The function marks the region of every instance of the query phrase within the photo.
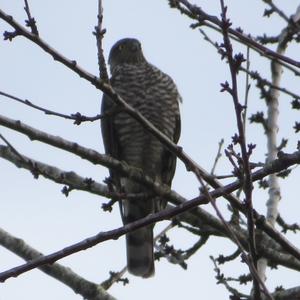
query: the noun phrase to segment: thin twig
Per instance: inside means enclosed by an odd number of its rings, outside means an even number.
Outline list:
[[[96,36],[97,45],[98,53],[99,77],[105,82],[109,81],[107,69],[103,50],[103,42],[104,34],[106,33],[106,29],[103,29],[102,22],[103,24],[103,9],[102,0],[98,0],[98,14],[97,19],[98,17],[98,23],[95,29],[94,35]]]
[[[66,185],[70,188],[67,189],[87,191],[93,194],[100,195],[106,197],[112,198],[118,196],[108,190],[107,186],[103,184],[97,182],[90,178],[85,178],[80,176],[72,171],[65,171],[50,165],[41,162],[33,159],[21,154],[11,146],[8,147],[0,145],[0,157],[5,159],[11,162],[17,166],[17,167],[26,169],[30,171],[37,178],[38,174],[57,183]]]
[[[110,272],[110,277],[102,282],[100,285],[100,286],[106,290],[107,290],[115,283],[119,282],[123,282],[123,286],[124,285],[130,282],[129,281],[128,278],[122,278],[126,272],[127,271],[127,267],[124,267],[121,271],[117,272]]]
[[[278,220],[276,220],[278,224],[282,227],[282,232],[287,233],[289,231],[291,231],[295,233],[298,231],[300,231],[300,225],[296,223],[290,224],[286,223],[285,221],[280,214],[278,214],[277,219]]]
[[[214,162],[213,166],[210,173],[212,175],[214,175],[217,164],[222,155],[221,153],[223,145],[224,145],[224,139],[223,140],[222,138],[218,144],[218,149]]]
[[[233,35],[239,39],[242,43],[248,45],[257,50],[261,54],[266,57],[282,61],[294,66],[298,68],[300,67],[300,62],[293,59],[287,56],[281,55],[270,49],[260,44],[250,37],[250,35],[242,33],[241,30],[235,30],[237,29],[228,28],[228,33]],[[193,18],[202,24],[206,21],[208,21],[213,24],[216,25],[220,28],[222,27],[222,21],[215,16],[210,15],[203,11],[199,6],[191,4],[188,0],[175,0],[174,1],[183,5],[187,9],[189,13],[189,17]]]
[[[261,0],[270,6],[272,10],[273,11],[274,11],[283,19],[288,23],[290,23],[290,20],[286,14],[274,4],[272,0]]]
[[[99,114],[93,117],[88,117],[80,114],[79,112],[69,115],[64,114],[53,111],[42,107],[37,105],[26,99],[24,99],[24,100],[20,98],[1,91],[0,90],[0,95],[18,102],[28,106],[35,109],[43,112],[47,115],[51,115],[60,117],[65,119],[74,120],[74,124],[79,125],[83,122],[90,121],[88,122],[93,122],[101,119],[107,117],[108,114],[99,115],[101,114]],[[111,111],[110,114],[111,116]]]
[[[270,57],[266,55],[263,51],[259,49],[254,47],[250,42],[249,44],[246,40],[242,40],[237,37],[234,35],[229,33],[230,37],[230,38],[239,43],[248,47],[254,51],[262,56],[265,56],[267,59],[272,60],[274,59]],[[300,71],[299,71],[295,68],[287,63],[284,62],[275,58],[274,58],[275,61],[290,71],[296,76],[300,76]],[[206,21],[203,21],[203,24],[201,23],[199,23],[199,27],[200,25],[202,26],[203,25],[214,30],[220,33],[221,33],[221,29],[219,27],[212,24]],[[253,40],[258,40],[260,43],[260,41],[259,37],[254,38],[249,34],[243,34],[245,35]],[[241,32],[243,31],[237,29],[236,30],[236,31]],[[262,44],[264,43],[262,42],[261,42]]]
[[[183,258],[185,260],[189,259],[192,256],[208,241],[209,237],[208,233],[207,235],[201,235],[198,241],[190,248],[184,251]]]
[[[257,281],[257,284],[261,286],[265,294],[268,298],[270,300],[274,300],[267,289],[263,281],[261,281],[256,269],[256,267],[252,259],[252,256],[248,256],[246,251],[240,242],[231,226],[227,223],[217,206],[215,200],[208,191],[201,177],[199,175],[198,179],[201,185],[202,189],[203,192],[207,199],[209,199],[210,203],[213,207],[217,215],[222,222],[227,231],[229,235],[236,244],[241,252],[243,260],[246,262],[252,275],[253,279],[253,281]]]
[[[219,264],[223,264],[227,262],[235,260],[236,258],[240,256],[241,252],[239,248],[237,248],[237,250],[232,253],[233,254],[226,256],[222,255],[218,255],[220,256],[215,260],[217,260]]]
[[[0,136],[0,137],[4,142],[7,146],[8,149],[22,161],[25,163],[28,163],[28,160],[17,151],[8,141],[1,133]]]
[[[246,140],[244,126],[242,118],[242,114],[243,108],[239,102],[238,93],[237,78],[238,66],[243,62],[241,55],[236,55],[233,58],[233,52],[232,45],[229,38],[228,32],[231,25],[226,15],[227,9],[224,4],[224,0],[220,0],[222,12],[221,15],[224,46],[228,61],[231,75],[231,88],[224,85],[224,87],[231,95],[234,103],[238,132],[238,140],[241,150],[243,166],[243,189],[245,196],[245,204],[247,207],[247,223],[249,238],[249,247],[251,258],[253,265],[249,263],[248,264],[250,271],[253,276],[253,282],[255,299],[261,299],[259,286],[261,286],[268,297],[272,299],[270,295],[257,273],[257,255],[255,233],[255,224],[253,212],[252,197],[252,181],[249,160],[249,154],[246,145]]]
[[[246,134],[246,126],[248,103],[249,93],[250,89],[249,78],[250,60],[250,49],[251,48],[247,47],[246,68],[246,77],[245,90],[245,94],[244,109],[242,113],[242,117],[244,129],[244,134]]]
[[[24,0],[25,4],[25,5],[24,9],[27,15],[28,19],[27,21],[26,19],[26,26],[30,27],[31,28],[31,32],[36,35],[38,36],[39,34],[38,29],[37,27],[35,18],[32,17],[31,14],[28,2],[28,0]]]
[[[101,286],[106,290],[108,290],[114,283],[119,282],[119,280],[123,277],[127,270],[127,266],[124,266],[121,271],[114,273],[113,272],[113,276],[109,276],[111,277],[101,283]],[[174,227],[174,225],[172,221],[170,224],[166,226],[163,230],[154,237],[154,243],[162,236],[168,232],[168,231]]]
[[[221,272],[221,271],[217,264],[217,260],[212,256],[210,256],[210,258],[212,261],[214,265],[214,271],[215,271],[217,275],[216,274],[217,283],[220,284],[220,283],[224,285],[225,287],[235,298],[231,298],[233,299],[246,300],[251,299],[249,296],[241,293],[236,289],[229,285],[228,281]]]
[[[259,71],[249,70],[241,65],[240,67],[239,65],[239,70],[246,73],[248,75],[253,79],[257,81],[257,87],[260,88],[264,88],[264,86],[268,86],[269,87],[280,91],[294,98],[295,99],[300,99],[300,95],[293,92],[285,88],[278,86],[275,85],[271,82],[265,78],[261,77],[261,75],[257,72]],[[206,32],[199,28],[199,32],[203,35],[205,40],[207,41],[219,51],[217,52],[221,55],[220,49],[221,49],[220,45],[215,42],[213,42],[211,38],[208,36]]]

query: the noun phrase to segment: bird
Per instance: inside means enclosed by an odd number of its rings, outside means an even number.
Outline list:
[[[134,38],[125,38],[116,42],[110,50],[108,61],[111,75],[110,84],[122,99],[139,112],[159,130],[175,143],[179,140],[181,128],[179,105],[182,99],[172,78],[147,61],[144,55],[140,41]],[[119,109],[112,99],[108,95],[104,94],[102,99],[101,110],[103,117],[100,121],[105,153],[136,168],[141,169],[143,173],[155,181],[170,186],[175,173],[176,163],[176,155],[168,150],[158,139],[129,114]],[[165,208],[167,201],[156,196],[139,198],[138,195],[151,195],[150,191],[142,184],[134,181],[115,171],[110,168],[110,181],[115,188],[124,194],[125,198],[119,201],[123,224],[127,224],[157,212]],[[127,266],[129,273],[144,278],[152,277],[155,271],[154,262],[153,225],[149,225],[126,234]],[[136,198],[127,199],[125,194],[137,195]]]

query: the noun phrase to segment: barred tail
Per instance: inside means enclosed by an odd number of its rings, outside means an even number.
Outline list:
[[[128,271],[132,274],[140,277],[147,278],[154,275],[154,264],[153,241],[153,225],[148,225],[126,234],[127,262]],[[124,225],[130,223],[145,217],[154,212],[155,210],[154,204],[156,199],[139,199],[123,200],[121,204]],[[127,193],[136,193],[145,192],[145,187],[142,186],[126,178],[124,178],[122,183]]]
[[[131,274],[145,278],[150,277],[154,275],[154,265],[153,242],[153,226],[148,226],[136,230],[127,234],[126,236],[127,256],[127,264],[128,270]]]

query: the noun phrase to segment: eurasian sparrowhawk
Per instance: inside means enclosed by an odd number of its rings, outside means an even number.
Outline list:
[[[109,60],[111,75],[111,84],[115,91],[130,105],[137,110],[172,141],[177,143],[180,135],[180,122],[179,103],[181,99],[174,81],[167,75],[151,64],[147,62],[143,54],[140,42],[135,39],[128,38],[118,41],[112,48],[109,55]],[[102,112],[106,115],[101,122],[101,126],[105,149],[106,153],[119,160],[125,161],[129,165],[140,169],[154,180],[170,186],[174,175],[176,164],[176,156],[169,151],[161,142],[132,117],[123,111],[114,110],[116,104],[105,94],[102,101]],[[137,276],[148,277],[154,274],[153,235],[153,226],[147,226],[126,234],[127,250],[127,264],[129,272]],[[128,199],[124,198],[120,203],[123,222],[126,224],[156,212],[165,207],[166,202],[158,197],[135,199],[137,198]],[[110,170],[111,178],[114,185],[125,194],[147,194],[147,188],[143,185],[120,175],[115,170]]]

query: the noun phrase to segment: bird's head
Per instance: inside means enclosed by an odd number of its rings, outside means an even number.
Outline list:
[[[131,38],[124,38],[115,43],[110,52],[108,61],[112,70],[117,66],[124,63],[129,64],[137,64],[142,62],[145,61],[144,55],[143,55],[142,51],[141,44],[137,39]]]

